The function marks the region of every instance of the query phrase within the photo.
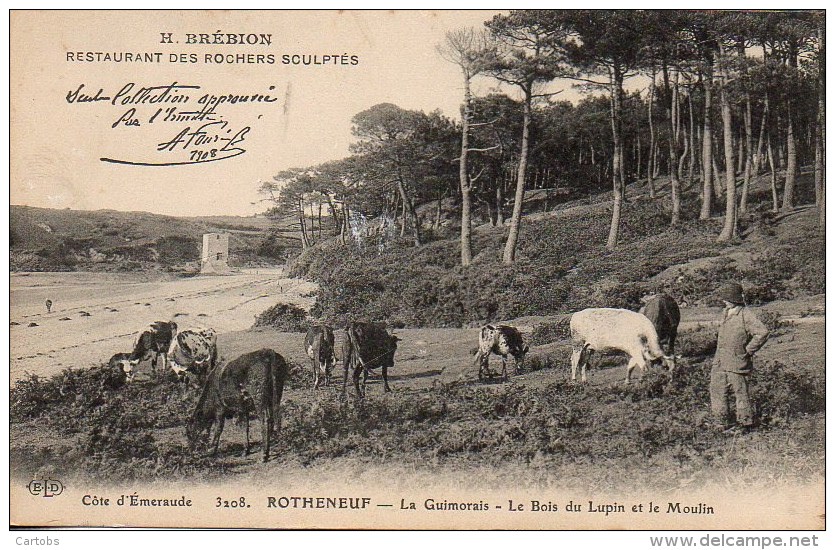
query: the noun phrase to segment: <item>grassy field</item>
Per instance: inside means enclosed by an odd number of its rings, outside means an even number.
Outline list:
[[[219,347],[226,358],[267,345],[284,353],[294,364],[283,407],[281,434],[271,462],[262,467],[257,452],[244,459],[242,426],[230,425],[224,433],[219,456],[191,455],[186,448],[184,425],[196,402],[197,390],[167,377],[145,377],[119,390],[100,390],[102,370],[72,371],[47,379],[20,380],[12,390],[11,470],[24,477],[46,475],[114,482],[133,480],[249,478],[254,472],[328,469],[340,461],[361,461],[369,468],[385,468],[392,463],[422,471],[453,471],[465,462],[488,469],[497,478],[547,486],[563,483],[600,490],[661,489],[727,481],[734,484],[807,483],[822,478],[824,470],[824,397],[823,316],[798,317],[794,302],[774,303],[768,311],[783,315],[782,325],[758,356],[752,392],[758,405],[759,430],[751,434],[730,437],[707,428],[707,381],[715,334],[701,311],[685,312],[686,328],[678,346],[684,356],[681,376],[671,383],[666,373],[651,371],[641,382],[625,386],[623,360],[608,358],[590,373],[591,383],[582,386],[568,381],[569,346],[563,339],[533,347],[526,371],[506,384],[478,382],[470,353],[477,331],[461,329],[407,329],[396,332],[403,339],[391,377],[392,393],[384,395],[378,378],[371,380],[366,401],[340,401],[340,384],[312,392],[312,373],[302,350],[302,334],[260,329],[222,335]],[[804,309],[811,311],[822,304],[822,297],[808,301]]]
[[[681,228],[669,230],[663,207],[632,196],[621,245],[613,253],[603,250],[606,201],[571,204],[559,210],[526,218],[517,266],[502,267],[495,256],[503,228],[478,228],[474,269],[458,269],[454,234],[416,249],[395,242],[379,248],[333,250],[335,242],[302,253],[292,269],[319,284],[313,315],[339,323],[347,316],[386,320],[401,339],[390,381],[394,391],[384,395],[378,378],[371,379],[367,399],[340,401],[340,384],[313,393],[311,371],[302,346],[303,334],[262,327],[220,334],[219,347],[223,361],[265,346],[279,351],[294,364],[283,406],[281,433],[270,462],[262,466],[257,453],[242,458],[243,428],[227,424],[218,458],[187,451],[184,426],[195,405],[198,391],[167,376],[152,378],[145,369],[134,383],[117,390],[101,389],[102,368],[20,379],[11,392],[11,468],[17,477],[57,476],[113,483],[156,480],[254,483],[258,479],[314,479],[360,471],[366,480],[395,474],[403,484],[435,479],[519,487],[573,487],[585,491],[688,490],[711,486],[734,487],[820,486],[824,475],[825,376],[824,233],[817,228],[815,210],[807,207],[762,223],[753,218],[743,225],[743,240],[729,245],[715,244],[719,221],[686,220]],[[589,385],[569,381],[569,348],[560,319],[572,311],[589,306],[633,306],[648,289],[670,291],[683,306],[681,375],[671,382],[667,373],[652,371],[640,382],[625,386],[623,358],[607,357],[591,372]],[[758,429],[751,434],[729,436],[709,428],[707,381],[715,344],[715,289],[727,279],[742,280],[761,316],[775,333],[757,356],[752,392],[757,403]],[[486,320],[507,320],[520,327],[533,348],[523,372],[506,383],[478,382],[472,354],[477,342],[477,324]]]

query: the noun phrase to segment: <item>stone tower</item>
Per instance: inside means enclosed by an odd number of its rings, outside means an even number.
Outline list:
[[[229,252],[229,235],[226,233],[209,233],[203,235],[203,243],[201,261],[201,273],[207,274],[224,273],[228,273],[230,269],[228,264]]]

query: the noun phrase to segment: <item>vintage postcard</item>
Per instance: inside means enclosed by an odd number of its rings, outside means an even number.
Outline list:
[[[552,10],[460,11],[12,11],[10,15],[10,525],[17,527],[120,527],[465,530],[820,530],[825,528],[825,19],[823,11]]]

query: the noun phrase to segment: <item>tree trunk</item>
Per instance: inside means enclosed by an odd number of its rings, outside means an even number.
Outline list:
[[[322,205],[321,200],[318,204],[318,236],[320,240],[322,236]]]
[[[797,151],[795,139],[795,125],[794,102],[792,97],[788,95],[786,106],[787,117],[786,124],[786,169],[782,208],[785,212],[794,208],[794,199],[795,185],[797,173]],[[796,44],[789,40],[789,44],[787,57],[789,66],[796,69],[798,53]]]
[[[739,210],[740,215],[747,213],[747,206],[750,182],[751,181],[753,165],[753,140],[752,117],[752,110],[750,93],[746,88],[745,95],[745,108],[744,115],[745,137],[745,160]]]
[[[532,83],[528,83],[524,90],[525,95],[523,109],[523,125],[520,149],[520,154],[513,211],[508,236],[503,255],[503,264],[510,265],[514,263],[520,230],[525,188],[525,180],[528,158],[530,124],[532,113]]]
[[[680,220],[680,209],[681,205],[680,192],[680,176],[679,171],[680,165],[678,152],[679,146],[680,129],[679,120],[679,97],[678,82],[679,74],[677,70],[671,88],[668,80],[666,66],[664,72],[665,86],[670,92],[670,104],[668,107],[668,115],[670,123],[670,132],[669,146],[670,164],[669,168],[671,185],[671,197],[672,205],[671,226],[676,227]]]
[[[688,133],[690,145],[689,150],[687,177],[687,187],[689,188],[693,183],[695,174],[697,141],[695,129],[695,119],[693,110],[692,87],[688,93],[688,103],[689,125]]]
[[[420,225],[414,205],[406,190],[405,185],[400,174],[398,174],[397,185],[403,204],[403,225],[402,230],[405,230],[406,222],[406,212],[408,212],[413,224],[413,241],[415,246],[421,246]],[[405,236],[405,233],[401,231],[401,236]]]
[[[787,108],[786,133],[786,168],[782,208],[785,212],[794,208],[794,194],[797,169],[797,154],[794,133],[794,125],[792,109],[790,103]]]
[[[342,209],[342,216],[343,220],[341,225],[340,238],[342,244],[346,244],[346,236],[350,228],[349,206],[348,206],[347,202],[343,202]]]
[[[818,26],[819,47],[818,58],[818,111],[817,116],[818,120],[816,136],[815,169],[815,177],[816,199],[819,209],[819,224],[821,228],[825,228],[825,70],[825,34],[822,26]]]
[[[611,225],[606,247],[611,250],[615,248],[617,244],[625,189],[623,159],[622,133],[621,122],[622,111],[623,77],[618,66],[611,68],[610,76],[611,94],[611,122],[613,133],[613,149],[612,166],[613,188],[613,208]]]
[[[760,127],[752,171],[752,176],[755,177],[759,175],[762,167],[763,150],[765,137],[765,133],[769,112],[769,99],[766,93],[764,100],[763,113],[761,118]]]
[[[503,226],[505,222],[503,204],[504,206],[504,182],[502,179],[496,189],[496,225],[499,227]]]
[[[705,101],[705,109],[703,127],[702,156],[703,171],[702,178],[702,201],[699,219],[705,220],[710,218],[712,214],[713,194],[713,152],[711,118],[711,103],[712,89],[711,82],[706,78],[704,83]]]
[[[648,119],[650,135],[649,151],[647,165],[647,182],[650,198],[654,199],[656,195],[654,182],[655,166],[655,155],[656,143],[653,116],[653,106],[655,91],[655,80],[656,74],[655,67],[653,67],[652,74],[652,79],[650,85],[648,104]]]
[[[772,210],[776,213],[779,209],[779,201],[774,153],[771,138],[771,132],[769,131],[767,135],[767,157],[770,169],[770,184],[772,195]]]
[[[467,266],[471,264],[472,256],[471,233],[472,229],[471,212],[472,207],[471,194],[471,188],[468,169],[469,135],[469,127],[471,112],[471,97],[469,73],[465,70],[464,75],[464,106],[462,114],[462,141],[459,166],[459,180],[462,204],[460,241],[461,245],[461,266]]]
[[[634,165],[637,171],[635,177],[636,181],[640,181],[642,178],[642,144],[639,133],[636,137],[636,143],[634,148],[635,154],[635,161]]]
[[[712,166],[713,176],[714,195],[718,201],[718,199],[724,196],[725,189],[722,182],[721,176],[721,172],[719,169],[717,150],[719,146],[718,141],[714,135],[713,144]]]
[[[302,236],[302,245],[303,249],[307,249],[310,246],[310,242],[308,237],[304,213],[304,207],[303,202],[301,198],[299,198],[297,203],[298,215]]]
[[[723,135],[725,157],[726,201],[725,220],[723,228],[717,240],[721,242],[731,242],[737,239],[736,185],[735,174],[733,136],[731,108],[727,88],[726,75],[723,74],[720,84],[720,102],[723,126]]]

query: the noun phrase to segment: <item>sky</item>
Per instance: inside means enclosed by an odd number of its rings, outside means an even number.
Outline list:
[[[387,101],[406,109],[439,110],[456,119],[462,94],[460,69],[440,57],[435,49],[449,29],[481,25],[496,12],[473,11],[181,12],[14,12],[11,21],[11,203],[54,208],[144,211],[173,215],[251,215],[266,209],[256,188],[283,169],[308,166],[346,156],[351,142],[350,121],[355,113]],[[214,112],[204,113],[215,97],[243,96],[261,96],[261,102],[217,105]],[[321,63],[327,54],[339,62],[315,65],[283,63],[284,55],[316,56]],[[214,119],[164,121],[171,107],[178,113],[202,113]],[[216,32],[224,42],[271,35],[269,44],[214,44]],[[210,120],[216,121],[202,137],[207,140],[222,140],[198,145],[199,134],[188,141],[187,136]],[[482,94],[497,88],[497,82],[484,77],[475,83],[475,92]],[[153,103],[154,93],[140,94],[141,88],[169,89],[159,102]],[[200,34],[206,34],[211,44],[200,44]],[[128,52],[144,61],[126,61]],[[185,103],[167,102],[186,95]],[[230,147],[224,152],[214,142]]]

